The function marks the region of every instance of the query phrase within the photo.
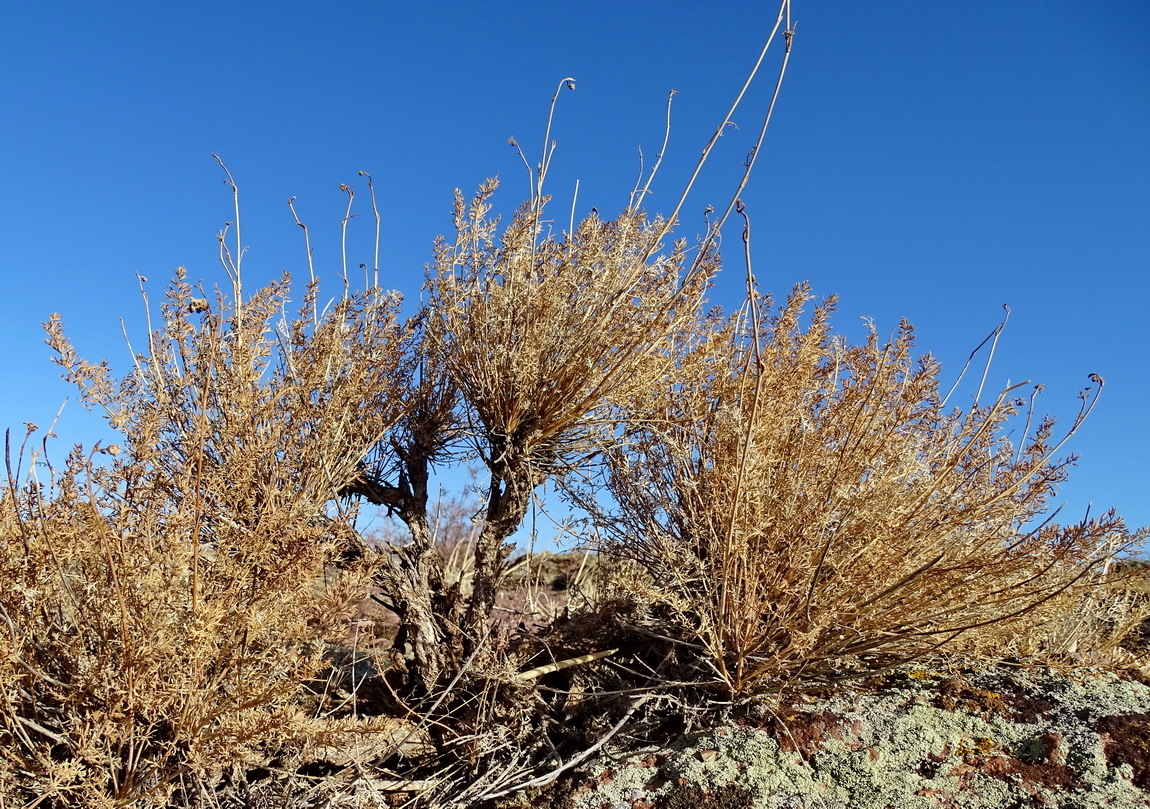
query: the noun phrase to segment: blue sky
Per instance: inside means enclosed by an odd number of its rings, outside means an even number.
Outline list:
[[[0,258],[1,424],[20,436],[25,420],[47,425],[71,392],[50,363],[40,323],[58,311],[82,355],[129,367],[119,320],[139,340],[142,318],[135,272],[149,277],[155,295],[177,264],[207,283],[227,283],[217,260],[216,234],[231,214],[231,195],[211,154],[220,153],[241,188],[246,287],[269,280],[286,268],[306,276],[304,245],[285,202],[290,196],[311,231],[318,271],[335,280],[344,181],[360,190],[349,246],[351,265],[370,260],[372,224],[359,169],[373,174],[384,219],[381,265],[386,285],[416,296],[435,235],[449,231],[452,188],[472,191],[486,176],[501,176],[500,203],[510,209],[527,194],[527,171],[506,140],[515,136],[536,159],[552,94],[563,77],[575,77],[578,88],[561,96],[553,131],[558,147],[548,185],[564,223],[577,179],[579,213],[620,211],[639,171],[639,148],[650,162],[662,143],[667,92],[676,89],[670,145],[648,208],[666,212],[759,51],[777,9],[770,3],[520,2],[210,2],[8,3],[0,27]],[[1068,421],[1091,372],[1108,383],[1097,411],[1066,449],[1082,456],[1063,492],[1066,520],[1115,506],[1133,527],[1150,524],[1146,303],[1150,288],[1150,6],[1141,0],[966,2],[796,0],[794,53],[774,121],[744,199],[754,223],[756,268],[763,286],[781,296],[804,279],[821,295],[839,294],[838,330],[858,340],[863,316],[890,333],[904,316],[917,326],[920,349],[940,357],[949,381],[1010,304],[1013,313],[989,376],[993,386],[1028,380],[1045,384],[1039,407]],[[683,235],[698,233],[706,204],[724,205],[757,130],[774,74],[766,73],[723,138],[684,213]],[[65,445],[110,435],[72,396],[56,429]],[[732,250],[732,270],[714,292],[714,302],[731,305],[741,289],[738,254]]]

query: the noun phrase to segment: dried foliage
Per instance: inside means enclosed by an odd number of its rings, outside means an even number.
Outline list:
[[[231,283],[230,295],[193,288],[179,269],[154,327],[123,378],[78,358],[58,317],[47,323],[48,340],[85,403],[103,410],[124,445],[77,447],[58,468],[32,427],[19,447],[7,446],[7,486],[0,492],[0,807],[477,805],[543,785],[628,735],[678,733],[716,710],[770,691],[798,690],[944,649],[970,657],[1123,664],[1146,654],[1129,643],[1148,610],[1145,596],[1105,571],[1131,537],[1117,516],[1054,524],[1047,507],[1073,459],[1058,459],[1062,445],[1092,409],[1102,382],[1084,392],[1079,417],[1059,434],[1017,389],[949,408],[930,357],[916,358],[909,324],[884,340],[874,328],[862,345],[849,345],[829,329],[833,299],[807,313],[811,294],[804,284],[773,312],[750,271],[749,221],[737,193],[696,244],[667,242],[694,179],[746,93],[762,56],[708,145],[670,217],[648,217],[641,209],[660,161],[632,194],[629,207],[613,219],[572,217],[568,232],[553,233],[542,189],[554,148],[549,127],[528,200],[504,226],[491,215],[492,179],[470,201],[456,190],[453,238],[438,240],[423,305],[408,319],[399,295],[378,289],[380,213],[367,177],[376,222],[376,261],[355,293],[343,253],[342,296],[320,307],[307,227],[303,228],[311,283],[289,319],[287,276],[253,294],[243,292],[237,187],[233,240],[220,234],[220,260]],[[595,553],[565,567],[537,554],[508,561],[520,527],[542,483],[553,482],[585,516],[582,539]],[[747,301],[735,314],[705,310],[722,228],[733,209],[747,220]],[[431,496],[436,466],[479,466],[478,501]],[[762,54],[782,31],[786,49],[760,141],[785,71],[794,32],[785,0]],[[356,526],[363,501],[383,508],[389,531],[365,539]],[[355,192],[346,184],[345,243]]]
[[[1055,460],[1054,422],[1045,419],[1015,447],[1006,438],[1005,424],[1027,405],[1011,388],[990,403],[947,410],[939,393],[938,364],[929,357],[914,359],[911,327],[905,323],[889,342],[873,330],[864,345],[850,346],[832,336],[828,319],[833,301],[814,310],[804,329],[801,314],[811,294],[801,285],[775,315],[765,317],[766,302],[753,297],[741,313],[712,327],[707,339],[629,420],[632,428],[610,455],[604,482],[617,504],[616,512],[599,514],[613,553],[641,561],[655,584],[635,589],[673,618],[680,639],[699,648],[700,677],[739,697],[780,683],[796,687],[843,676],[862,664],[907,659],[961,638],[968,646],[987,628],[1024,614],[1073,585],[1091,567],[1109,558],[1108,542],[1123,525],[1113,514],[1067,527],[1039,522],[1052,488],[1064,478],[1070,460]],[[1071,432],[1077,428],[1093,400],[1087,398]]]
[[[234,311],[219,297],[212,312],[191,314],[192,293],[179,274],[169,293],[162,324],[132,372],[115,385],[106,366],[78,360],[54,317],[47,330],[69,379],[124,432],[124,446],[84,454],[78,449],[45,480],[21,477],[9,459],[8,487],[0,500],[0,618],[0,762],[5,799],[18,805],[123,806],[146,799],[162,805],[177,776],[216,778],[240,765],[260,763],[298,729],[300,689],[321,664],[323,641],[364,596],[371,571],[367,564],[347,565],[339,576],[327,567],[345,551],[353,513],[329,508],[336,491],[354,472],[356,462],[395,422],[408,361],[394,299],[373,295],[345,300],[313,328],[314,294],[307,297],[299,320],[280,331],[270,325],[283,308],[286,284],[274,284]]]
[[[1054,457],[1095,401],[1085,392],[1080,418],[1056,441],[1053,422],[1028,423],[1017,447],[1005,440],[1007,423],[1032,407],[1010,390],[988,403],[947,410],[933,359],[914,357],[911,329],[852,347],[830,332],[830,303],[803,314],[811,294],[801,285],[776,314],[753,290],[739,313],[703,312],[704,295],[720,264],[717,253],[679,243],[660,253],[666,224],[630,210],[607,222],[593,216],[559,238],[541,233],[542,204],[523,206],[502,233],[488,215],[491,183],[468,205],[457,194],[456,239],[438,244],[425,309],[403,321],[397,294],[347,293],[322,314],[313,282],[292,322],[286,322],[287,278],[242,299],[232,263],[233,296],[196,294],[179,271],[161,310],[162,323],[123,379],[78,358],[55,317],[47,331],[67,376],[124,436],[124,446],[77,450],[39,480],[45,450],[18,447],[0,503],[0,644],[0,796],[21,806],[215,805],[258,795],[290,805],[407,793],[427,805],[480,802],[546,783],[627,732],[665,732],[708,717],[713,703],[816,684],[946,647],[971,656],[1003,653],[1005,631],[1030,639],[1012,651],[1050,658],[1114,651],[1142,614],[1134,598],[1121,616],[1092,571],[1118,550],[1125,529],[1114,515],[1064,528],[1040,520],[1070,461]],[[557,602],[539,597],[540,558],[507,562],[511,536],[544,481],[557,480],[598,529],[600,560],[573,573],[595,596]],[[434,464],[478,461],[486,473],[479,504],[428,497]],[[385,507],[405,531],[369,542],[355,528],[357,498]],[[361,644],[349,621],[370,592],[396,621]],[[1053,619],[1079,610],[1074,626]]]
[[[1039,607],[1028,619],[1027,631],[1002,640],[1003,649],[1011,649],[1020,659],[1037,658],[1061,667],[1098,666],[1136,671],[1144,678],[1150,675],[1150,566],[1146,560],[1121,559],[1094,569],[1074,587]],[[1150,531],[1144,528],[1131,535],[1116,532],[1113,549],[1116,553],[1120,545],[1137,546],[1143,543]]]
[[[669,254],[652,258],[664,223],[627,211],[610,222],[589,216],[567,238],[540,237],[542,204],[523,205],[496,243],[497,221],[489,218],[490,198],[497,184],[490,180],[468,205],[457,192],[455,208],[456,240],[437,244],[435,268],[430,283],[429,339],[465,404],[475,450],[492,475],[483,529],[475,543],[475,591],[465,621],[472,644],[482,635],[508,548],[504,543],[524,519],[533,490],[551,476],[562,476],[585,458],[603,451],[613,442],[615,406],[666,375],[677,343],[697,318],[706,285],[719,264],[714,259],[685,279],[686,243],[677,243]]]

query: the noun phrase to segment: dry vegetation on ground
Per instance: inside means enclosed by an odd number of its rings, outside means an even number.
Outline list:
[[[682,202],[666,220],[645,215],[642,191],[612,220],[592,216],[556,236],[544,224],[547,149],[531,197],[504,227],[490,215],[491,181],[470,202],[457,192],[453,236],[438,243],[421,310],[404,319],[398,293],[350,288],[326,308],[314,277],[290,319],[288,277],[250,295],[242,290],[239,233],[219,237],[231,293],[205,294],[178,272],[130,369],[122,376],[80,359],[54,316],[47,333],[66,376],[122,436],[121,444],[76,449],[56,465],[36,429],[8,444],[7,483],[0,498],[0,807],[476,805],[548,782],[608,743],[706,722],[765,694],[815,687],[945,650],[981,660],[1011,655],[1051,661],[1135,665],[1147,649],[1129,641],[1145,613],[1145,597],[1122,589],[1104,569],[1132,537],[1113,513],[1067,526],[1043,520],[1049,494],[1071,463],[1057,454],[1095,402],[1102,381],[1083,394],[1082,416],[1060,432],[1013,389],[955,408],[941,392],[939,365],[914,355],[911,327],[852,346],[830,332],[831,300],[807,312],[812,294],[801,284],[780,307],[758,291],[750,265],[749,220],[741,207],[748,295],[739,312],[707,311],[706,291],[723,264],[715,247],[725,214],[694,244],[667,241]],[[580,562],[513,557],[511,540],[545,481],[584,515]],[[480,502],[443,505],[431,489],[436,466],[478,466]],[[356,527],[364,503],[386,510],[397,530],[367,538]],[[1026,422],[1014,443],[1005,436],[1021,415]]]

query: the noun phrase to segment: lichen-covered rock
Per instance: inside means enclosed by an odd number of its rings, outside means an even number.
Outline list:
[[[570,797],[570,809],[894,809],[968,809],[1150,807],[1150,686],[1101,671],[1081,671],[1069,676],[1049,670],[998,669],[979,672],[941,672],[910,668],[831,693],[791,697],[770,705],[764,703],[755,715],[679,741],[668,748],[617,756],[589,772]]]

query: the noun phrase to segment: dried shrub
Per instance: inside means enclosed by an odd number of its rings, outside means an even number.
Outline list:
[[[56,317],[48,324],[49,341],[88,405],[102,407],[125,440],[114,456],[75,451],[43,481],[9,465],[8,485],[0,501],[0,736],[0,779],[6,800],[62,806],[164,805],[177,779],[211,781],[236,766],[260,764],[305,727],[298,705],[301,689],[321,664],[325,640],[364,596],[371,572],[368,564],[344,564],[340,574],[329,566],[346,552],[353,513],[331,506],[363,455],[396,421],[407,360],[404,327],[396,320],[397,299],[373,294],[347,298],[320,320],[310,294],[296,323],[278,330],[287,281],[272,285],[231,309],[219,295],[213,310],[193,313],[193,295],[180,272],[168,294],[162,328],[149,336],[149,349],[118,385],[106,367],[78,360]]]
[[[616,513],[602,516],[612,552],[642,561],[655,585],[637,590],[669,616],[681,641],[700,648],[698,676],[729,694],[742,695],[783,684],[795,687],[836,678],[856,667],[924,655],[944,643],[962,641],[977,654],[977,637],[1055,597],[1108,557],[1107,540],[1122,524],[1113,514],[1065,527],[1040,522],[1051,489],[1064,478],[1070,460],[1055,460],[1054,422],[1044,419],[1015,447],[1005,438],[1005,425],[1027,405],[1011,388],[989,403],[947,410],[939,391],[938,364],[929,357],[913,358],[913,332],[907,323],[887,342],[873,328],[865,344],[853,346],[833,337],[828,323],[833,301],[814,310],[805,329],[801,313],[811,294],[801,285],[775,315],[765,316],[766,302],[752,296],[744,312],[711,326],[706,340],[632,417],[630,432],[610,454],[605,484],[617,504]],[[1077,428],[1093,400],[1087,398],[1070,432]]]
[[[748,254],[748,302],[738,313],[704,312],[705,293],[719,269],[719,234],[732,210],[747,216],[736,192],[696,245],[665,243],[694,181],[780,31],[786,47],[772,99],[738,188],[746,185],[786,69],[794,31],[785,0],[765,48],[668,218],[648,217],[641,209],[660,161],[614,220],[591,216],[557,236],[548,229],[542,188],[554,147],[547,134],[528,200],[503,228],[491,214],[492,180],[469,202],[456,190],[452,238],[438,241],[421,310],[402,321],[399,295],[378,289],[379,211],[375,208],[377,260],[364,292],[353,292],[343,254],[343,297],[321,312],[307,228],[301,221],[312,279],[296,318],[286,323],[287,277],[245,298],[241,282],[238,193],[234,250],[220,233],[220,260],[232,284],[231,297],[193,290],[179,270],[147,346],[124,379],[78,358],[55,317],[47,331],[67,376],[124,436],[124,448],[76,449],[59,470],[22,444],[0,507],[0,804],[109,807],[335,800],[470,806],[544,784],[586,760],[629,724],[666,734],[689,725],[713,706],[675,702],[688,689],[739,699],[777,688],[804,688],[948,647],[976,656],[1006,649],[1049,657],[1116,648],[1134,613],[1106,622],[1095,569],[1113,554],[1125,529],[1113,514],[1065,527],[1040,520],[1070,461],[1054,458],[1097,400],[1084,392],[1080,416],[1056,439],[1053,421],[1027,422],[1017,447],[1006,441],[1006,425],[1033,405],[1007,389],[989,403],[948,410],[932,358],[915,359],[911,327],[852,346],[830,333],[831,302],[804,315],[811,294],[802,284],[776,314],[756,291]],[[509,561],[511,541],[540,485],[552,479],[588,515],[586,541],[605,553],[556,570],[581,589],[577,600],[543,598],[546,558]],[[434,466],[477,463],[486,471],[479,504],[430,498]],[[368,596],[394,614],[393,633],[360,649],[346,623]],[[381,506],[404,527],[368,542],[355,529],[358,500]],[[667,718],[667,704],[691,713]]]
[[[1100,666],[1141,671],[1143,677],[1150,673],[1150,582],[1145,561],[1122,559],[1107,563],[1093,570],[1065,592],[1039,607],[1028,617],[1026,630],[1001,638],[1002,647],[1021,657],[1039,657],[1061,667]],[[1139,546],[1148,533],[1146,528],[1131,534],[1120,530],[1109,538],[1110,551],[1116,554],[1121,548]]]
[[[484,634],[509,548],[504,542],[522,522],[535,489],[551,476],[562,476],[613,443],[617,405],[667,373],[675,344],[696,320],[706,285],[719,264],[712,258],[690,273],[685,273],[686,243],[677,243],[667,256],[656,254],[665,223],[628,210],[609,222],[592,215],[563,238],[541,235],[542,199],[522,206],[497,241],[498,221],[488,217],[496,182],[488,181],[469,204],[456,192],[454,242],[440,241],[429,284],[428,338],[465,407],[472,445],[491,475],[482,529],[475,541],[473,592],[464,624],[471,650]]]

